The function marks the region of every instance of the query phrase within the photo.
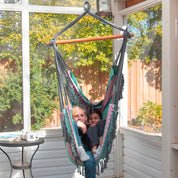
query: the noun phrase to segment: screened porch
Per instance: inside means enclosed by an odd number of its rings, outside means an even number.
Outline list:
[[[178,27],[178,0],[115,0],[107,1],[107,8],[103,9],[100,7],[104,1],[91,0],[91,11],[111,21],[121,27],[126,28],[135,35],[128,42],[123,71],[125,80],[123,94],[123,98],[119,103],[119,112],[117,122],[116,138],[114,140],[107,167],[104,171],[99,171],[96,177],[107,178],[177,178],[178,149],[177,112],[178,94],[177,73],[178,63],[177,59],[178,55],[178,39],[177,35]],[[72,163],[67,155],[60,123],[57,91],[57,82],[53,79],[55,71],[52,50],[45,45],[53,36],[73,18],[83,13],[83,5],[85,1],[50,1],[41,0],[37,2],[33,0],[19,0],[11,1],[1,0],[0,5],[0,27],[1,31],[0,46],[0,83],[1,87],[0,94],[1,101],[0,114],[0,135],[11,133],[21,133],[22,129],[32,130],[44,139],[44,143],[39,145],[39,149],[33,158],[31,171],[25,168],[25,177],[31,177],[40,178],[84,178],[83,170]],[[108,67],[112,62],[112,58],[116,55],[121,44],[121,40],[116,39],[105,44],[93,45],[88,44],[87,49],[93,55],[92,51],[102,50],[102,62],[96,57],[94,65],[88,67],[89,56],[79,55],[76,48],[84,53],[86,46],[71,46],[67,48],[64,44],[61,48],[63,53],[79,79],[80,85],[86,96],[93,100],[98,100],[102,98],[108,76]],[[76,33],[82,29],[87,31],[78,35],[81,38],[90,34],[91,30],[86,28],[91,25],[95,30],[92,34],[106,35],[117,35],[117,31],[109,28],[105,28],[104,24],[99,24],[92,19],[87,19],[87,26],[82,21],[74,29],[75,34],[70,30],[64,38],[70,35],[76,37]],[[0,177],[6,178],[10,176],[11,168],[8,158],[4,153],[0,151]],[[14,162],[21,156],[21,148],[4,148],[10,156]],[[12,178],[23,178],[23,170],[12,169]],[[24,153],[25,159],[29,160],[36,147],[26,148]],[[87,57],[88,61],[82,61],[86,66],[80,64],[80,60]],[[111,55],[108,49],[113,50]],[[77,62],[78,68],[73,64]],[[87,74],[93,74],[93,78]],[[107,45],[107,49],[102,46]]]

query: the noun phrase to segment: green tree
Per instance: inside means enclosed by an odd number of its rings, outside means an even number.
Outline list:
[[[128,28],[133,34],[134,32],[134,38],[129,39],[128,48],[128,59],[131,60],[145,60],[145,62],[148,62],[152,60],[161,60],[162,56],[162,9],[162,5],[160,4],[153,7],[128,15]]]
[[[22,70],[22,63],[21,30],[21,14],[17,12],[1,12],[0,27],[0,62],[1,66],[4,66],[4,71],[0,71],[0,118],[1,122],[0,126],[0,130],[7,130],[10,126],[13,130],[14,128],[13,123],[17,125],[17,129],[22,127]],[[19,113],[16,112],[17,109]]]

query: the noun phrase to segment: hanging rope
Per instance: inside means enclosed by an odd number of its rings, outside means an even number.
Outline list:
[[[118,30],[122,31],[127,34],[128,38],[131,38],[131,36],[129,32],[128,31],[117,26],[113,23],[106,20],[102,18],[101,17],[91,13],[90,10],[91,6],[89,2],[87,0],[84,4],[84,13],[79,16],[73,21],[69,24],[63,29],[52,38],[49,43],[46,43],[50,46],[53,46],[57,44],[56,42],[56,38],[66,31],[79,21],[81,18],[88,14],[89,15],[108,25],[109,25],[114,28]]]
[[[134,35],[130,34],[127,30],[123,29],[108,21],[94,14],[90,13],[90,4],[87,0],[84,5],[84,13],[78,17],[58,33],[51,39],[48,45],[53,47],[55,59],[56,67],[58,82],[58,87],[60,107],[61,113],[60,115],[64,138],[69,157],[72,162],[77,165],[83,165],[79,158],[75,134],[75,130],[73,125],[73,121],[71,111],[71,106],[76,105],[81,105],[88,111],[96,108],[102,111],[102,116],[106,121],[101,148],[101,152],[96,162],[96,165],[100,164],[100,159],[105,160],[102,163],[103,167],[106,167],[106,163],[112,147],[112,142],[115,136],[117,115],[118,113],[118,103],[121,98],[123,87],[124,80],[122,72],[125,52],[126,48],[127,39]],[[75,43],[80,42],[100,40],[119,38],[123,38],[122,45],[116,58],[111,69],[109,81],[107,87],[106,93],[104,99],[97,103],[92,103],[82,92],[79,85],[72,72],[67,65],[61,55],[57,47],[57,44]],[[88,14],[102,22],[109,25],[118,30],[124,33],[121,35],[116,35],[100,37],[89,38],[68,40],[58,41],[57,43],[56,38],[71,27],[87,14]]]

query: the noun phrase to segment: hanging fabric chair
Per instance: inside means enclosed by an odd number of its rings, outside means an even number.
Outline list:
[[[65,143],[67,152],[70,159],[74,164],[79,165],[83,165],[82,161],[80,160],[77,141],[75,133],[75,129],[72,117],[72,106],[76,105],[81,106],[88,112],[92,109],[99,109],[102,114],[102,119],[106,120],[103,136],[100,154],[96,161],[96,165],[102,162],[102,168],[106,167],[106,163],[112,148],[112,143],[115,136],[116,128],[116,123],[118,111],[118,103],[122,96],[122,93],[124,81],[122,71],[125,51],[126,47],[127,39],[131,37],[128,31],[116,26],[116,25],[90,12],[90,4],[87,0],[84,5],[84,13],[78,17],[56,35],[48,44],[53,47],[54,51],[58,83],[58,87],[60,107],[61,112],[60,115],[62,129]],[[95,103],[91,102],[83,93],[74,75],[63,59],[59,51],[58,51],[56,38],[72,26],[87,14],[92,16],[100,21],[113,27],[114,28],[123,32],[123,42],[118,54],[112,66],[108,83],[106,93],[104,99],[99,102]]]

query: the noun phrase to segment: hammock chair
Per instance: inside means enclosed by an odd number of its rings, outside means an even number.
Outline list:
[[[78,166],[83,166],[83,163],[80,159],[79,155],[78,146],[75,134],[75,129],[72,117],[72,106],[76,105],[81,106],[88,112],[93,109],[97,109],[101,111],[102,115],[102,119],[106,120],[103,136],[100,154],[96,161],[96,165],[102,164],[102,169],[106,167],[106,163],[109,157],[111,151],[113,139],[114,139],[116,130],[116,123],[118,111],[118,103],[122,96],[122,92],[124,81],[122,72],[124,56],[125,51],[126,47],[127,39],[131,37],[128,31],[116,26],[116,25],[90,12],[90,4],[87,0],[84,5],[84,13],[78,17],[63,29],[49,42],[49,46],[53,46],[54,52],[56,67],[58,83],[58,87],[60,107],[61,112],[60,115],[62,129],[66,148],[69,158],[72,162]],[[74,75],[63,59],[57,47],[57,44],[61,44],[63,42],[57,42],[56,38],[72,26],[87,14],[110,26],[114,28],[123,32],[123,42],[119,52],[112,66],[108,83],[104,99],[96,103],[91,102],[83,93]],[[71,42],[79,42],[75,40]],[[90,41],[86,39],[85,41]]]

